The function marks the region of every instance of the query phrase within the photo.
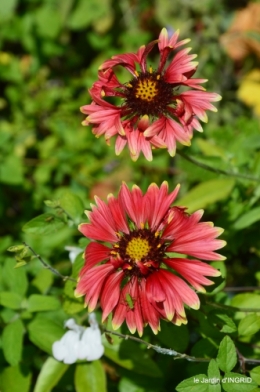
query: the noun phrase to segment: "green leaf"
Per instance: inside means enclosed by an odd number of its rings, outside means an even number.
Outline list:
[[[32,294],[28,299],[28,311],[31,312],[46,311],[59,309],[61,305],[59,300],[55,297],[53,297],[45,295],[36,294]]]
[[[2,278],[6,287],[12,291],[21,295],[24,296],[27,290],[28,284],[28,282],[25,269],[21,268],[19,269],[15,269],[16,263],[16,261],[12,258],[7,257],[5,260],[2,273]]]
[[[2,291],[4,292],[0,292],[0,304],[5,307],[16,310],[21,308],[21,306],[23,298],[17,293],[9,291]]]
[[[191,212],[204,208],[208,205],[216,202],[222,200],[226,199],[232,190],[235,184],[235,180],[231,179],[213,179],[215,180],[206,181],[198,185],[193,188],[184,196],[178,200],[178,205],[188,206],[188,211]]]
[[[247,212],[241,216],[239,218],[233,225],[234,229],[239,230],[243,229],[247,227],[260,220],[260,207],[256,207]]]
[[[252,379],[260,385],[260,366],[258,366],[254,367],[250,372],[250,375]]]
[[[76,195],[70,192],[66,192],[61,196],[60,201],[60,205],[63,210],[69,215],[76,224],[79,224],[81,221],[82,215],[84,211],[84,207],[83,203],[80,198]]]
[[[185,352],[186,349],[189,343],[189,333],[188,329],[186,325],[178,326],[174,325],[170,322],[162,321],[161,324],[161,331],[158,335],[158,339],[167,347],[171,348],[178,352]]]
[[[106,377],[104,369],[100,361],[97,360],[86,364],[77,364],[76,366],[75,377],[74,382],[75,380],[75,386],[76,392],[107,392],[106,383]]]
[[[237,356],[235,346],[233,342],[229,336],[225,336],[223,340],[221,341],[217,357],[217,361],[219,368],[225,372],[228,372],[233,369],[235,365],[237,362]]]
[[[16,366],[20,362],[22,355],[22,349],[23,335],[24,329],[23,324],[19,318],[17,320],[6,326],[3,331],[2,342],[3,348],[3,352],[7,362],[12,366]]]
[[[17,2],[19,1],[17,0],[1,0],[0,5],[0,18],[1,22],[6,20],[13,16]]]
[[[4,368],[2,372],[0,374],[0,387],[2,392],[29,392],[30,388],[32,375],[27,367],[23,365],[19,365],[21,366],[10,367]]]
[[[28,326],[29,336],[31,342],[41,349],[46,352],[50,355],[52,355],[52,344],[63,336],[66,331],[64,329],[61,325],[55,322],[55,320],[51,320],[46,317],[46,319],[43,315],[39,314],[34,319]]]
[[[240,373],[227,372],[222,379],[222,386],[225,392],[248,392],[252,391],[257,387],[257,383],[250,378],[245,375],[239,374]]]
[[[209,392],[221,392],[221,386],[220,381],[221,377],[220,376],[220,372],[217,363],[215,359],[212,359],[209,364],[208,369],[209,390]]]
[[[251,314],[246,316],[241,320],[240,321],[238,327],[238,331],[239,335],[252,335],[258,332],[260,328],[260,316],[258,316],[255,314]]]
[[[113,345],[110,345],[104,338],[103,343],[105,347],[105,355],[114,362],[126,369],[131,370],[139,374],[147,375],[151,377],[161,377],[162,375],[161,371],[155,362],[152,360],[147,351],[141,350],[134,342],[125,340],[121,341],[113,337],[114,343]]]
[[[23,183],[23,174],[24,166],[20,158],[14,155],[9,155],[4,162],[1,162],[0,179],[0,183],[6,183],[12,185],[18,185]],[[2,4],[2,0],[1,2],[1,6]],[[1,20],[1,16],[0,14],[0,18]]]
[[[25,247],[25,245],[23,244],[19,244],[21,245],[16,245],[12,246],[7,249],[9,252],[17,252],[22,251]]]
[[[29,234],[45,235],[52,234],[60,230],[65,224],[63,220],[54,215],[50,213],[45,213],[41,215],[40,215],[26,223],[23,227],[23,231]]]
[[[242,294],[238,294],[234,296],[231,300],[231,305],[235,307],[244,308],[260,308],[259,303],[260,305],[260,295],[255,293],[246,293]]]
[[[39,290],[42,294],[46,293],[53,283],[54,277],[53,273],[50,270],[46,269],[40,269],[40,270],[37,275],[32,281],[31,284]]]
[[[236,325],[231,317],[224,313],[219,313],[221,312],[215,310],[211,312],[210,312],[208,316],[209,321],[214,324],[219,325],[217,326],[221,327],[220,331],[224,333],[232,333],[236,331],[237,329]]]
[[[84,309],[84,301],[82,297],[78,298],[76,298],[74,294],[75,288],[75,283],[71,281],[67,281],[65,284],[64,291],[64,295],[65,297],[62,305],[65,312],[70,315],[77,313]]]
[[[181,383],[177,385],[176,390],[178,392],[208,392],[209,388],[208,390],[209,384],[206,382],[205,384],[205,380],[208,380],[208,377],[204,374],[200,374],[193,377],[191,377],[181,382]]]
[[[49,357],[45,362],[43,365],[36,381],[35,387],[33,391],[34,392],[51,392],[54,386],[56,386],[59,381],[68,368],[70,366],[69,365],[56,361],[53,357]]]
[[[44,202],[47,207],[54,208],[60,207],[60,200],[45,200]]]

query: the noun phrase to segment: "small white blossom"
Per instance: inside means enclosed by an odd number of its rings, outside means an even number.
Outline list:
[[[65,246],[65,250],[69,251],[69,258],[72,264],[73,264],[75,260],[78,255],[78,254],[83,253],[84,249],[78,247],[70,246]]]
[[[90,361],[97,360],[103,355],[104,351],[104,347],[101,341],[101,333],[97,324],[94,313],[89,316],[90,327],[87,328],[77,325],[73,318],[66,321],[65,326],[70,329],[64,335],[59,341],[54,342],[52,349],[53,355],[56,360],[62,361],[66,364],[70,364],[75,363],[78,359]]]

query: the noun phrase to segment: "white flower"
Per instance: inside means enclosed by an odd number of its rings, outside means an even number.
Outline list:
[[[53,355],[56,360],[62,361],[66,364],[70,364],[75,363],[78,359],[90,361],[97,360],[102,356],[104,352],[104,348],[101,342],[101,334],[97,323],[93,312],[89,317],[90,327],[86,328],[80,326],[75,323],[74,319],[70,319],[66,321],[65,326],[69,328],[70,330],[66,332],[62,338],[58,341],[54,342],[52,349]]]
[[[84,249],[78,247],[70,246],[65,246],[65,250],[69,251],[69,258],[72,264],[73,264],[75,260],[78,255],[78,254],[83,253]]]

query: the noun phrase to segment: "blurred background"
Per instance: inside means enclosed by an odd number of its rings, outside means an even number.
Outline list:
[[[209,122],[203,126],[204,133],[194,135],[191,147],[179,147],[182,151],[204,164],[230,172],[260,177],[260,135],[259,131],[260,101],[260,2],[243,0],[119,0],[1,0],[0,5],[0,235],[0,291],[5,292],[16,292],[20,299],[19,303],[0,298],[0,325],[3,330],[16,319],[22,320],[22,329],[19,349],[14,358],[0,342],[0,389],[4,392],[32,392],[39,373],[50,351],[51,343],[44,346],[38,327],[43,316],[50,321],[56,318],[61,329],[64,320],[82,310],[82,302],[72,306],[73,290],[71,286],[63,293],[64,283],[42,267],[36,258],[20,269],[13,269],[17,261],[6,249],[25,240],[47,261],[64,274],[71,274],[71,264],[65,246],[78,246],[84,248],[85,244],[72,221],[50,233],[33,233],[21,227],[38,215],[50,211],[44,200],[57,200],[69,194],[73,203],[78,199],[78,210],[88,209],[95,194],[103,198],[110,192],[117,193],[123,179],[130,185],[136,183],[144,190],[152,182],[168,181],[171,189],[180,181],[181,185],[179,204],[188,206],[190,212],[205,207],[205,220],[211,220],[218,226],[225,228],[223,238],[229,242],[223,252],[227,257],[226,268],[222,268],[229,286],[257,286],[260,281],[260,242],[259,231],[260,209],[260,190],[259,181],[220,175],[197,166],[178,155],[172,159],[165,150],[154,151],[151,164],[142,157],[135,163],[131,162],[127,149],[119,157],[115,157],[113,141],[108,147],[103,138],[96,139],[89,128],[81,125],[84,117],[79,110],[80,106],[90,103],[88,90],[96,79],[99,65],[114,54],[135,51],[142,45],[157,38],[162,26],[170,32],[180,28],[180,38],[191,38],[192,53],[198,54],[199,67],[195,77],[207,78],[206,90],[222,94],[222,100],[218,104],[218,113],[209,113]],[[183,379],[193,374],[192,368],[174,364],[175,379],[168,359],[161,356],[155,360],[160,369],[165,369],[163,381],[153,384],[153,391],[167,391]],[[119,370],[111,358],[104,361],[109,391],[130,391],[130,370]],[[27,300],[34,293],[51,296],[59,300],[57,308],[45,309],[28,309]],[[38,389],[34,391],[82,391],[74,386],[72,369],[51,389]],[[176,341],[168,330],[162,335],[162,344],[175,348]],[[183,330],[183,344],[175,349],[187,350],[190,344],[188,329]],[[69,206],[77,224],[86,218]],[[20,380],[19,388],[12,381]]]

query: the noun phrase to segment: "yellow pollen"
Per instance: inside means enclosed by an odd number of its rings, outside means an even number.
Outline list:
[[[153,73],[153,69],[150,65],[149,70],[150,71],[148,72]]]
[[[150,246],[148,240],[141,238],[135,238],[131,239],[126,248],[126,254],[133,260],[140,260],[144,257],[147,256],[150,249]]]
[[[157,82],[153,80],[145,79],[147,80],[139,80],[137,85],[136,88],[135,94],[136,98],[140,98],[142,100],[147,101],[149,102],[153,100],[154,98],[158,93]]]
[[[159,80],[161,76],[162,75],[157,75],[156,79]]]

